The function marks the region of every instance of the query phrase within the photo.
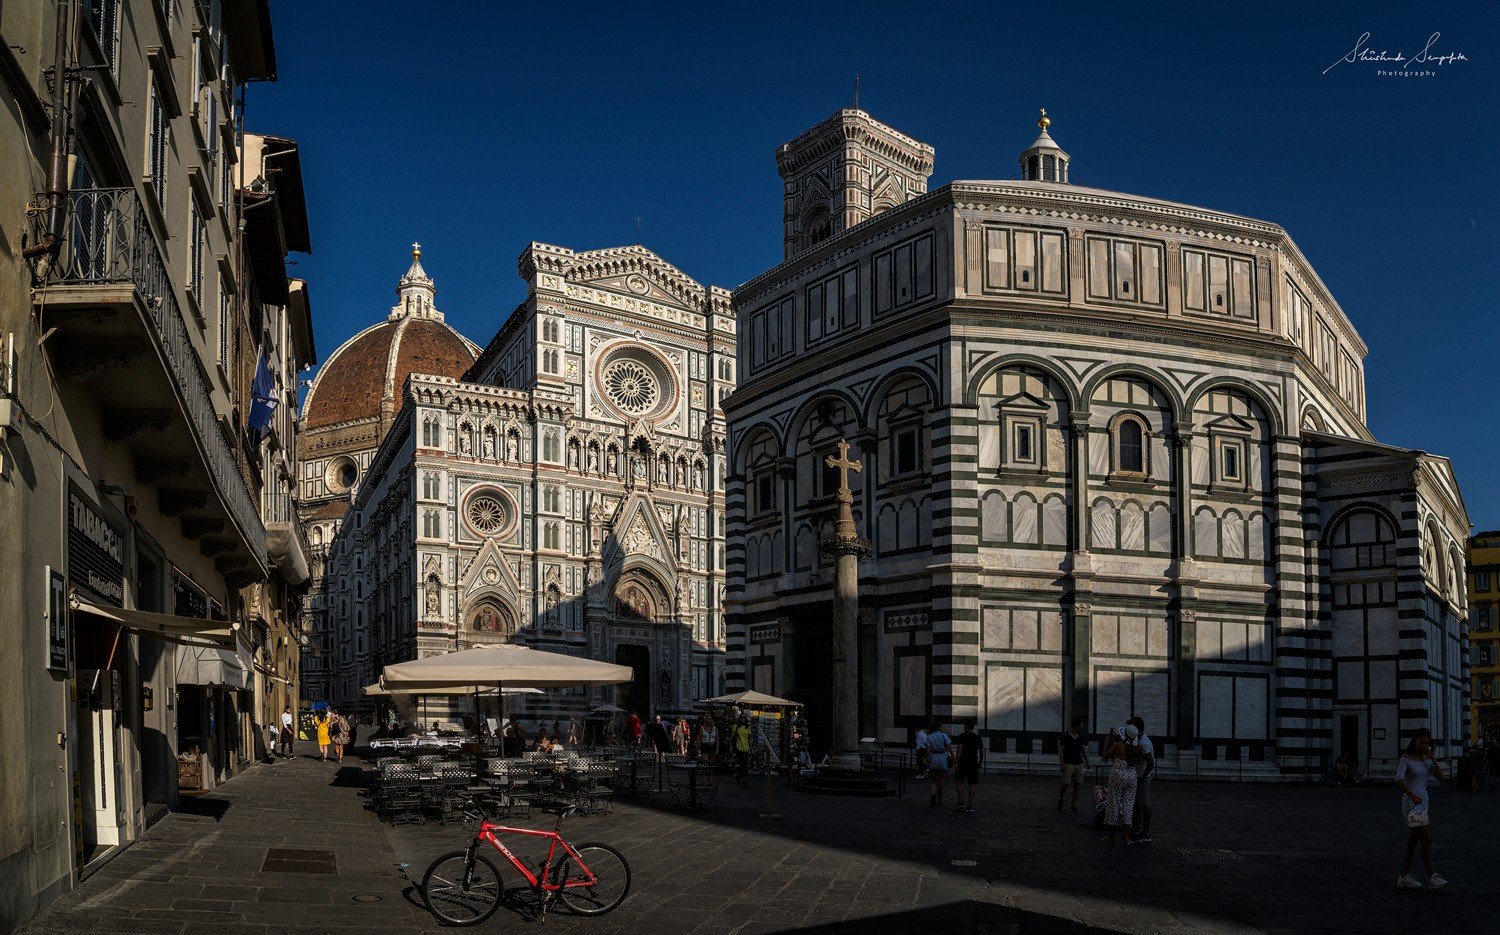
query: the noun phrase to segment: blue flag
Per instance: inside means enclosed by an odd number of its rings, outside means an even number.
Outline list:
[[[251,390],[252,402],[248,418],[248,425],[257,441],[263,438],[269,433],[273,415],[279,402],[275,395],[274,381],[270,369],[268,356],[262,348]]]

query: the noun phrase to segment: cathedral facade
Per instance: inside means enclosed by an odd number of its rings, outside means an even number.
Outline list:
[[[1140,713],[1169,773],[1263,777],[1320,775],[1344,751],[1365,775],[1389,774],[1410,732],[1425,725],[1450,754],[1464,738],[1465,606],[1462,548],[1469,520],[1447,459],[1376,443],[1366,424],[1362,341],[1346,314],[1284,229],[1261,220],[1069,183],[1070,161],[1043,120],[1012,181],[957,181],[928,193],[934,150],[856,110],[842,110],[776,152],[785,188],[785,261],[735,290],[741,384],[725,407],[729,425],[728,688],[750,687],[803,701],[816,736],[826,736],[833,561],[819,547],[831,530],[839,474],[824,462],[843,438],[860,454],[853,510],[873,553],[859,565],[859,733],[902,745],[925,723],[975,718],[993,761],[1054,766],[1055,736],[1075,714],[1098,734]]]
[[[533,242],[518,261],[528,294],[477,358],[457,375],[414,367],[397,388],[390,423],[366,464],[326,556],[324,596],[329,628],[350,651],[329,697],[350,701],[390,663],[502,641],[627,664],[637,672],[635,682],[586,696],[582,690],[525,699],[529,715],[567,717],[592,701],[611,700],[647,713],[683,710],[722,686],[725,432],[720,402],[734,385],[735,327],[727,290],[701,286],[642,246],[580,252]]]

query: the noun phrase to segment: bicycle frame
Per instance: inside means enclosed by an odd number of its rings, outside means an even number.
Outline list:
[[[570,887],[590,887],[597,884],[597,878],[575,850],[561,836],[558,830],[547,831],[506,826],[482,820],[480,829],[469,844],[470,855],[468,863],[470,869],[473,865],[473,854],[478,844],[483,840],[507,859],[514,868],[522,875],[533,890],[545,893],[554,893]],[[498,834],[510,834],[544,838],[550,842],[540,878],[531,872],[514,853],[499,840]],[[584,877],[573,881],[553,882],[547,881],[560,845],[563,854],[575,864]]]

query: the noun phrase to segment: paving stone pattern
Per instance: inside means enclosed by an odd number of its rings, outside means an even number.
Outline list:
[[[1339,931],[1493,931],[1500,905],[1500,881],[1493,869],[1500,822],[1500,795],[1436,791],[1433,809],[1439,871],[1453,882],[1441,893],[1395,889],[1403,829],[1394,790],[1158,782],[1154,790],[1160,815],[1154,844],[1110,848],[1081,817],[1055,811],[1051,781],[986,776],[975,815],[933,809],[916,785],[903,799],[834,800],[775,790],[779,820],[759,819],[766,788],[754,777],[746,789],[724,782],[716,815],[685,815],[658,801],[622,800],[610,815],[573,817],[562,829],[570,841],[611,843],[627,854],[634,876],[630,897],[615,913],[595,919],[550,912],[543,930],[529,916],[529,900],[513,899],[475,932],[653,933],[894,932],[934,933]],[[351,769],[302,758],[253,768],[209,796],[190,801],[23,930],[26,935],[109,933],[419,933],[445,931],[422,908],[412,883],[435,855],[464,845],[470,830],[462,824],[388,827],[371,815]],[[541,852],[524,844],[513,849],[533,867]],[[549,828],[554,819],[539,813],[526,825]],[[305,851],[331,851],[331,863]]]

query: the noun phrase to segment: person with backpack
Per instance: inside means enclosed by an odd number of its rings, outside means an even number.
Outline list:
[[[1130,831],[1138,779],[1136,770],[1138,730],[1132,724],[1112,730],[1102,757],[1112,762],[1108,780],[1105,822],[1108,833],[1104,840],[1110,844],[1115,844],[1117,831],[1124,833],[1122,844],[1131,845]]]

